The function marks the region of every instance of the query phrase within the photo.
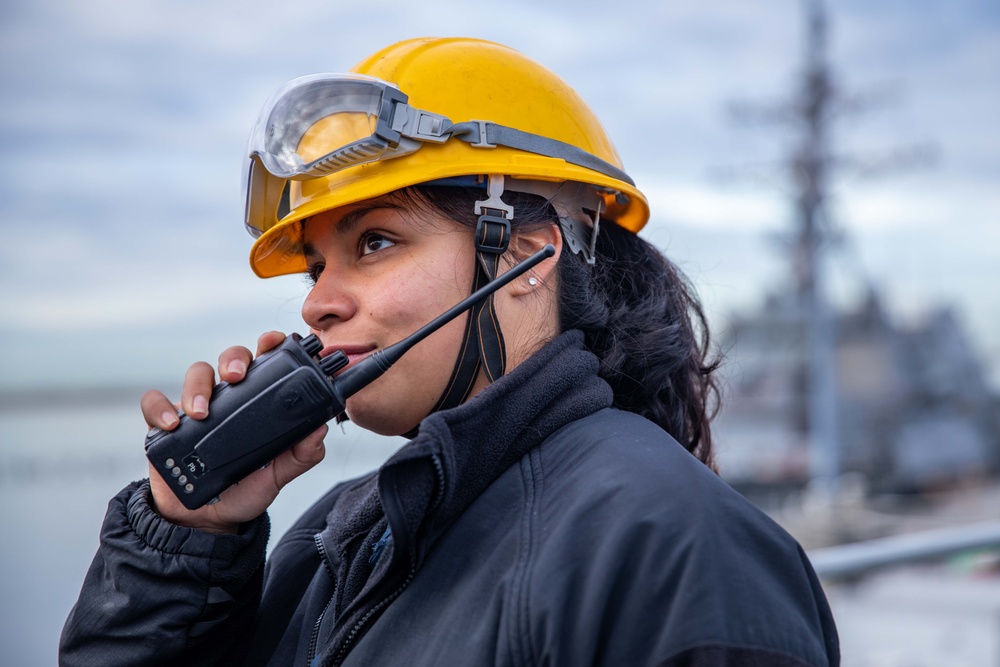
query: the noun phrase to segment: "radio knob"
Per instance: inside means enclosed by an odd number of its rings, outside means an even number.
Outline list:
[[[319,366],[323,373],[330,376],[349,364],[349,360],[346,354],[342,351],[338,350],[332,354],[321,359]]]
[[[305,352],[310,356],[314,356],[322,350],[323,345],[319,338],[314,334],[310,334],[299,341]]]

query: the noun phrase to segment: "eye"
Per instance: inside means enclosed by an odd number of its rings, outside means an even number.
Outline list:
[[[362,235],[360,242],[360,255],[368,255],[378,251],[395,245],[395,243],[379,232],[369,231]]]
[[[319,263],[308,265],[305,277],[306,282],[311,286],[315,286],[325,267],[325,264]]]

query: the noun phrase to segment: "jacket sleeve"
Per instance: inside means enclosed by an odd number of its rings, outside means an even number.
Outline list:
[[[147,480],[129,485],[111,501],[102,527],[99,549],[86,576],[81,593],[64,626],[60,644],[59,664],[65,667],[86,666],[238,664],[240,647],[245,646],[259,601],[269,524],[266,514],[245,525],[238,535],[214,535],[169,523],[150,507],[150,488]]]

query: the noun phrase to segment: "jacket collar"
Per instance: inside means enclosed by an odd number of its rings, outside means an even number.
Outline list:
[[[383,465],[379,482],[380,496],[397,540],[402,543],[403,530],[420,544],[415,554],[419,558],[461,513],[503,472],[561,427],[611,405],[613,397],[611,389],[598,375],[598,359],[584,348],[582,332],[570,331],[559,336],[519,366],[458,407],[433,414],[422,420],[418,436]],[[402,516],[394,516],[396,506],[402,509]]]
[[[367,563],[371,546],[383,534],[387,518],[392,534],[391,563],[415,570],[438,539],[461,514],[502,473],[559,428],[613,404],[612,389],[598,375],[599,360],[583,346],[583,333],[575,330],[559,335],[526,361],[458,407],[428,415],[421,423],[417,436],[383,464],[377,476],[368,476],[340,495],[328,517],[327,528],[319,535],[332,562],[352,582],[346,588],[367,588],[360,579],[369,577],[360,561]]]

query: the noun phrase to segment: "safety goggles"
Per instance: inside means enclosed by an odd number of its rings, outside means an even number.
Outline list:
[[[368,76],[353,74],[316,74],[292,80],[280,88],[266,103],[252,131],[244,167],[245,225],[252,236],[258,237],[289,212],[289,181],[318,178],[355,166],[409,155],[428,143],[439,144],[456,138],[478,148],[488,149],[503,146],[555,158],[596,171],[634,186],[633,180],[619,168],[571,144],[486,121],[476,120],[454,123],[447,117],[410,106],[406,94],[390,83]]]

